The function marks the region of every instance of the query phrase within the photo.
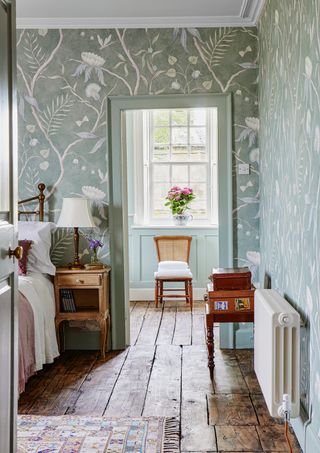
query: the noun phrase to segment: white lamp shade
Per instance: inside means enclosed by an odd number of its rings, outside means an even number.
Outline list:
[[[63,202],[59,220],[58,219],[57,227],[73,227],[92,228],[96,226],[93,220],[88,199],[82,198],[63,198]]]

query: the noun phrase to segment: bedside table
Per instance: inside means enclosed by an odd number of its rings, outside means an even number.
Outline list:
[[[86,321],[93,320],[98,322],[100,327],[100,347],[101,357],[105,356],[107,340],[110,327],[109,288],[109,282],[110,266],[103,269],[93,270],[82,269],[72,270],[65,268],[57,268],[54,280],[56,311],[55,324],[59,351],[63,350],[60,334],[61,323],[65,321]],[[63,298],[63,294],[68,293],[72,301],[74,311],[66,311],[65,295]]]

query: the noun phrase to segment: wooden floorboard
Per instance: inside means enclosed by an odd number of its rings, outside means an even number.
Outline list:
[[[156,343],[161,321],[163,309],[161,305],[159,308],[153,307],[146,312],[140,332],[139,336],[136,342],[136,345],[155,345]]]
[[[165,308],[163,312],[161,324],[159,330],[158,336],[156,341],[157,345],[168,345],[172,344],[174,333],[175,331],[177,306],[168,306],[165,303]]]
[[[143,345],[139,345],[130,347],[129,352],[112,394],[104,415],[115,416],[121,414],[124,416],[141,416],[143,411],[151,371],[153,364],[155,353],[155,346]]]
[[[233,450],[242,452],[251,451],[263,451],[259,437],[255,426],[215,426],[216,431],[218,448],[219,451],[233,451]]]
[[[208,424],[207,394],[212,391],[212,385],[207,368],[207,353],[205,345],[198,345],[196,346],[184,346],[182,360],[182,390],[181,413],[181,432],[182,436],[181,443],[181,449],[186,452],[203,451],[216,451],[216,440],[214,427]]]
[[[60,413],[67,410],[69,406],[62,407],[58,400],[56,406],[54,401],[60,399],[60,394],[64,392],[66,397],[68,395],[74,399],[74,392],[79,390],[88,373],[94,364],[97,358],[97,353],[87,352],[80,353],[78,352],[73,353],[67,352],[53,365],[48,365],[40,372],[29,380],[25,392],[20,396],[19,403],[19,409],[20,413],[46,414],[51,412]]]
[[[249,394],[249,390],[245,380],[239,366],[235,353],[232,351],[223,351],[215,349],[215,362],[216,366],[214,372],[214,389],[215,393],[234,394],[240,393]]]
[[[197,313],[193,313],[192,320],[192,344],[195,345],[205,345],[205,318],[204,313],[199,313],[195,312]]]
[[[154,302],[135,302],[130,305],[131,323],[131,347],[124,351],[109,352],[103,360],[94,352],[67,351],[52,365],[45,366],[44,370],[31,378],[19,400],[19,413],[50,415],[70,414],[74,415],[111,416],[175,416],[180,422],[180,449],[181,453],[246,452],[265,451],[269,453],[287,451],[284,436],[284,426],[276,419],[270,417],[254,372],[252,350],[219,350],[219,327],[215,326],[215,362],[214,383],[210,381],[207,364],[204,323],[204,303],[195,300],[193,310],[182,301],[168,300],[156,310]],[[300,451],[293,434],[290,434],[295,453]]]
[[[220,426],[227,425],[233,426],[242,425],[254,425],[259,424],[256,415],[255,410],[249,395],[233,394],[211,394],[208,398],[209,421],[210,425]]]
[[[144,322],[145,316],[147,312],[149,306],[149,302],[137,302],[133,304],[133,307],[130,316],[131,323],[130,334],[130,339],[131,345],[135,345],[140,334],[141,329]]]
[[[177,307],[175,329],[172,343],[175,345],[190,345],[192,336],[192,315],[189,306],[183,305],[182,304]]]
[[[181,366],[181,357],[182,351],[180,346],[168,345],[157,345],[156,352],[147,392],[143,415],[148,416],[157,416],[180,417],[180,411]]]
[[[109,354],[106,359],[101,359],[96,361],[92,369],[83,382],[78,397],[74,405],[70,407],[67,413],[75,415],[85,415],[89,413],[95,416],[102,416],[111,397],[115,385],[117,381],[127,356],[128,350],[126,351]]]

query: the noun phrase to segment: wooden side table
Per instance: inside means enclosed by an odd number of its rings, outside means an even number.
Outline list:
[[[101,357],[105,356],[107,340],[110,326],[109,289],[109,280],[110,266],[102,269],[92,270],[81,269],[79,270],[71,270],[67,268],[57,268],[54,283],[55,290],[56,312],[55,324],[59,351],[63,350],[63,345],[61,340],[60,331],[61,324],[65,321],[81,321],[94,320],[98,322],[100,327],[100,347]],[[60,291],[64,289],[72,291],[75,308],[75,312],[66,311],[62,301],[62,295]]]
[[[211,379],[213,379],[214,363],[214,323],[217,322],[221,323],[240,322],[254,322],[254,294],[255,288],[253,287],[249,290],[216,291],[213,291],[213,285],[208,283],[207,295],[205,296],[206,302],[206,340],[208,352],[208,365]]]

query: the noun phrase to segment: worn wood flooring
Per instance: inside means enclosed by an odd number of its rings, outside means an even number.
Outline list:
[[[182,302],[169,301],[157,310],[152,302],[137,302],[131,304],[131,347],[121,352],[110,352],[103,361],[95,352],[68,351],[52,365],[48,365],[28,382],[26,390],[19,398],[19,412],[26,414],[56,415],[67,414],[77,415],[110,416],[122,415],[133,416],[145,415],[177,417],[180,421],[181,437],[181,452],[254,452],[258,451],[273,452],[287,452],[283,425],[270,417],[253,370],[253,355],[251,350],[216,350],[214,383],[210,381],[206,355],[203,302],[195,302],[193,312]],[[295,438],[290,434],[295,453],[300,451]],[[218,340],[218,326],[214,332]]]

